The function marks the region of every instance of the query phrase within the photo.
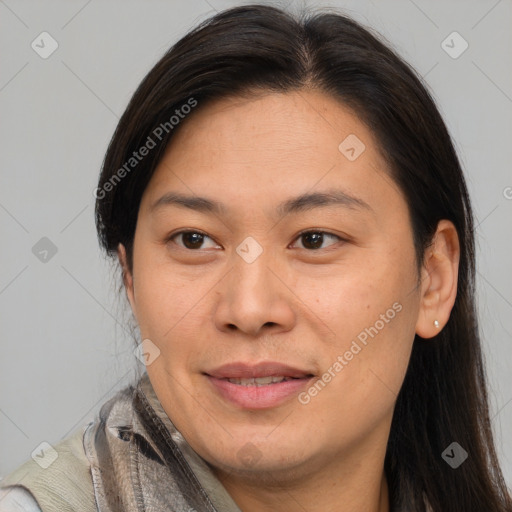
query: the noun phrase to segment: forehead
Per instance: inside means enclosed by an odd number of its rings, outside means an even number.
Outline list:
[[[263,155],[270,153],[308,153],[318,147],[324,150],[329,146],[336,151],[340,142],[349,135],[355,132],[370,145],[374,142],[373,135],[352,110],[324,92],[314,89],[284,93],[262,92],[242,97],[238,96],[225,98],[211,102],[202,108],[200,103],[190,116],[186,118],[169,144],[168,153],[178,146],[184,149],[188,146],[187,141],[193,136],[194,142],[201,141],[201,147],[217,153],[226,150],[233,154],[256,149]]]
[[[184,120],[174,135],[145,192],[152,204],[164,192],[170,188],[190,195],[224,197],[233,200],[247,198],[258,196],[265,202],[291,195],[299,195],[319,189],[331,189],[341,184],[349,195],[361,197],[368,204],[378,192],[379,186],[394,187],[387,173],[386,163],[379,152],[373,134],[352,111],[331,96],[316,90],[283,93],[265,93],[250,97],[233,97],[215,101],[203,106],[199,103],[194,112]]]

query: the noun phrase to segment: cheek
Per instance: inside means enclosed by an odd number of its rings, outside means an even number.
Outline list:
[[[346,421],[341,416],[348,410],[363,423],[370,423],[391,410],[404,378],[411,352],[419,301],[417,293],[413,293],[416,281],[415,262],[412,254],[405,255],[400,262],[390,253],[372,257],[372,263],[361,261],[357,271],[334,274],[327,292],[324,288],[316,291],[322,298],[317,304],[318,314],[329,326],[334,333],[326,347],[323,370],[336,377],[325,376],[330,382],[321,393],[323,397],[310,401],[314,414],[324,414],[327,409],[340,421]]]
[[[391,420],[393,409],[407,369],[414,332],[410,325],[406,310],[402,309],[395,314],[389,313],[388,322],[365,315],[351,319],[350,323],[354,336],[338,336],[333,344],[329,349],[330,355],[324,359],[323,373],[320,377],[326,384],[313,386],[307,390],[308,395],[302,395],[300,404],[304,404],[304,412],[311,418],[321,419],[327,434],[341,446],[366,438],[380,425]]]
[[[360,309],[353,312],[358,319],[359,324],[353,338],[361,347],[362,380],[365,387],[376,390],[374,395],[382,397],[386,395],[396,398],[402,383],[409,360],[415,333],[415,327],[419,302],[418,294],[414,292],[416,283],[415,261],[412,254],[406,254],[401,260],[391,257],[383,258],[377,269],[373,271],[361,286],[364,290],[360,297]],[[370,395],[368,400],[373,401]]]
[[[142,336],[163,340],[170,336],[181,324],[181,320],[194,311],[194,305],[199,305],[201,298],[206,292],[204,279],[186,279],[181,276],[173,269],[168,260],[162,258],[162,250],[152,249],[149,243],[145,248],[142,240],[139,245],[139,251],[135,253],[134,276],[134,295],[137,312],[137,319]]]
[[[379,331],[395,318],[397,306],[393,310],[393,304],[397,303],[402,304],[406,295],[411,289],[412,279],[397,271],[398,267],[373,258],[370,263],[360,262],[355,266],[341,265],[331,269],[328,275],[322,277],[302,275],[294,282],[293,292],[300,300],[296,307],[303,309],[304,313],[309,309],[328,327],[331,336],[339,340],[347,340],[354,337],[377,322]],[[384,314],[384,321],[380,318]]]
[[[161,356],[148,368],[157,382],[166,382],[165,387],[175,383],[166,381],[171,374],[184,382],[193,370],[205,348],[204,341],[207,328],[206,322],[211,323],[211,311],[208,300],[209,295],[215,282],[212,278],[195,280],[185,279],[166,268],[147,265],[139,270],[138,281],[135,285],[135,297],[137,305],[137,319],[142,339],[149,339],[159,348]]]

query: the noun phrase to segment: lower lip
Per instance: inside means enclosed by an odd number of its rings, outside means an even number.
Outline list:
[[[208,379],[219,393],[224,398],[240,407],[248,409],[262,409],[275,407],[280,405],[292,397],[297,395],[310,381],[312,377],[296,379],[260,386],[245,386],[232,383],[224,379],[220,379],[207,375]]]

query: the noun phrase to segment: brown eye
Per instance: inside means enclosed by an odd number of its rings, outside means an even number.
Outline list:
[[[297,240],[303,240],[303,247],[301,247],[305,249],[316,250],[326,248],[322,246],[325,240],[329,238],[338,240],[338,241],[343,239],[336,235],[322,231],[308,231],[300,234]]]
[[[204,248],[202,246],[205,240],[209,239],[213,241],[209,236],[203,233],[196,231],[184,231],[177,233],[169,239],[173,241],[181,239],[181,244],[176,242],[180,246],[190,250],[195,250]]]

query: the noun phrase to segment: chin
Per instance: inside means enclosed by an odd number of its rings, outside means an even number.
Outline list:
[[[300,480],[310,478],[312,473],[316,471],[308,457],[298,457],[291,449],[289,454],[285,449],[278,452],[273,449],[260,453],[252,452],[250,458],[247,454],[251,451],[248,450],[245,459],[240,458],[232,452],[224,456],[210,457],[207,462],[222,482],[224,474],[235,475],[248,482],[263,484],[267,487],[284,487]]]
[[[304,446],[310,450],[314,448],[307,436],[298,440],[296,436],[282,434],[271,439],[274,434],[269,434],[273,428],[261,428],[258,435],[243,435],[228,437],[224,446],[209,447],[208,451],[203,456],[211,466],[223,472],[230,473],[234,472],[245,478],[261,480],[268,476],[272,482],[282,482],[289,481],[291,476],[297,477],[302,476],[311,471],[310,461],[315,458],[313,453],[305,453]]]

